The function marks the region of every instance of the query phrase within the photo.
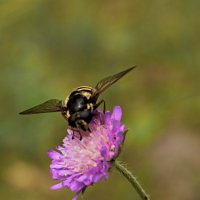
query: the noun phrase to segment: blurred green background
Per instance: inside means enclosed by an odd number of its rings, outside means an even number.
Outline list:
[[[124,148],[120,157],[138,178],[152,199],[173,200],[200,200],[200,194],[200,122],[200,95],[199,90],[200,80],[200,1],[196,0],[187,1],[183,0],[160,0],[144,1],[138,0],[94,1],[34,0],[0,0],[0,103],[1,107],[0,118],[0,193],[1,199],[40,200],[71,199],[74,194],[66,189],[52,191],[48,188],[56,182],[51,177],[49,170],[50,160],[47,155],[48,148],[55,149],[65,135],[67,126],[66,122],[58,113],[27,116],[21,116],[17,114],[23,110],[52,98],[64,99],[75,87],[82,85],[94,86],[100,79],[125,69],[136,64],[138,67],[119,82],[104,93],[101,97],[106,100],[108,109],[112,109],[116,105],[121,105],[123,109],[123,121],[129,129],[126,139]],[[125,179],[113,169],[107,182],[103,180],[94,186],[89,188],[84,195],[83,199],[114,199],[139,200],[140,198]]]

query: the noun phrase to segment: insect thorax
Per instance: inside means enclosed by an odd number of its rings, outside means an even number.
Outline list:
[[[68,102],[70,99],[71,98],[76,94],[80,94],[85,97],[88,99],[86,100],[89,100],[92,94],[96,91],[95,88],[93,88],[89,86],[81,86],[77,88],[72,91],[70,95],[66,98],[64,102],[64,106],[67,107]]]

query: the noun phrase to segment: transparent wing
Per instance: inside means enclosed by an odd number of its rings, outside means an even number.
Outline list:
[[[60,112],[64,110],[63,104],[61,100],[54,99],[50,99],[52,100],[49,100],[43,103],[26,110],[19,113],[20,114],[35,114],[44,113],[53,112],[57,112],[61,111]]]
[[[137,66],[134,66],[121,72],[111,76],[107,77],[103,79],[97,84],[95,88],[96,90],[93,95],[95,97],[97,96],[109,87],[125,75],[136,67]]]

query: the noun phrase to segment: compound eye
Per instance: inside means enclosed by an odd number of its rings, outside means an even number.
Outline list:
[[[75,114],[73,114],[69,117],[68,121],[69,125],[72,125],[70,126],[75,127],[75,124],[76,118]]]
[[[89,114],[90,116],[90,111],[88,110],[83,110],[85,111],[81,111],[80,114],[80,118],[83,119],[88,118]]]
[[[90,123],[90,122],[92,119],[93,115],[90,110],[83,110],[85,111],[81,111],[79,114],[80,118],[84,120],[85,122]]]

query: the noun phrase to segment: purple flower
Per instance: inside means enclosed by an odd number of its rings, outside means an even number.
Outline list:
[[[76,194],[73,199],[73,200],[77,199],[78,195],[82,192],[89,186],[99,181],[103,178],[108,179],[108,172],[111,166],[111,161],[115,159],[118,156],[121,144],[123,143],[124,139],[125,126],[121,123],[122,111],[120,106],[115,106],[111,115],[108,110],[105,114],[98,110],[95,111],[96,113],[89,125],[91,132],[84,132],[80,129],[80,133],[71,131],[73,130],[68,129],[68,133],[63,141],[63,145],[56,147],[58,151],[50,150],[49,149],[48,154],[52,161],[50,168],[53,179],[62,181],[50,188],[54,190],[66,187],[75,192]],[[82,140],[80,140],[80,134],[82,135]]]

